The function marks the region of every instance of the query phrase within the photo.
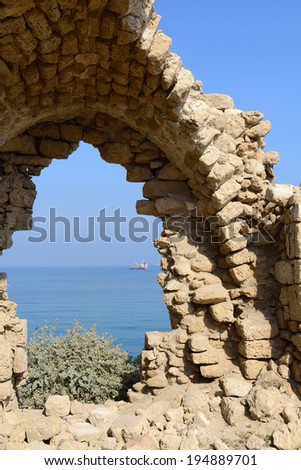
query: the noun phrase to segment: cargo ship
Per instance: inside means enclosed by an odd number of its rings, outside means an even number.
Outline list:
[[[148,268],[148,264],[143,261],[140,263],[136,263],[136,264],[129,267],[130,270],[147,270]]]

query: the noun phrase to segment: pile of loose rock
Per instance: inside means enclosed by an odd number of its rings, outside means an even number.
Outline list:
[[[71,402],[67,396],[49,396],[44,410],[22,410],[7,412],[3,415],[0,427],[0,445],[2,449],[13,450],[142,450],[253,449],[301,449],[301,410],[300,403],[289,383],[278,374],[276,364],[271,361],[267,369],[261,372],[256,382],[243,379],[239,371],[230,373],[219,380],[207,383],[168,386],[154,395],[144,395],[139,392],[142,384],[138,384],[129,393],[130,402],[119,402],[109,401],[100,405]]]

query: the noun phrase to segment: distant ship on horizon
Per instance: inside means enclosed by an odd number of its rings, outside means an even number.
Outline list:
[[[148,268],[147,262],[146,264],[145,261],[140,262],[142,263],[137,263],[134,265],[132,265],[128,268],[131,270],[147,270]]]

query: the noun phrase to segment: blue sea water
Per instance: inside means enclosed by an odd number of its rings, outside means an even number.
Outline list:
[[[159,267],[151,267],[146,271],[133,271],[125,267],[72,267],[46,268],[2,268],[7,273],[9,285],[9,299],[15,301],[18,305],[18,317],[28,319],[28,333],[29,339],[35,329],[44,326],[46,321],[49,325],[56,324],[56,334],[62,335],[76,320],[87,329],[96,324],[97,332],[101,334],[106,333],[115,338],[115,344],[119,344],[133,356],[139,354],[144,344],[144,335],[146,331],[170,331],[170,326],[168,313],[164,303],[162,290],[157,281]]]

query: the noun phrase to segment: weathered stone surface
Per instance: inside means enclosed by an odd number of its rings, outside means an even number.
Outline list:
[[[257,378],[261,371],[265,366],[267,362],[260,360],[253,360],[247,359],[241,356],[240,355],[239,361],[243,376],[247,379],[252,380],[257,379]]]
[[[233,398],[223,397],[221,403],[221,409],[222,415],[225,420],[229,425],[234,426],[234,425],[239,426],[240,422],[244,415],[245,410],[243,405],[240,402],[240,400]]]
[[[239,353],[243,356],[249,359],[269,359],[271,358],[276,359],[280,358],[283,352],[284,352],[285,344],[282,339],[278,337],[268,340],[263,339],[261,340],[255,340],[251,341],[243,340],[239,342],[238,349]]]
[[[275,203],[282,206],[286,206],[287,203],[293,194],[294,187],[292,185],[276,184],[272,184],[267,188],[266,193],[266,199],[271,202]]]
[[[240,337],[247,341],[265,339],[273,338],[277,336],[279,332],[278,324],[276,317],[271,315],[267,312],[263,312],[250,308],[252,309],[246,309],[243,313],[237,320],[236,325],[237,332]]]
[[[201,287],[195,291],[193,301],[197,304],[214,304],[226,301],[229,297],[228,291],[222,286],[218,284],[210,285]]]
[[[103,436],[103,431],[99,428],[95,427],[88,423],[85,423],[80,422],[69,425],[68,430],[73,436],[76,441],[83,442],[89,442],[98,440],[102,438]]]
[[[44,417],[42,416],[37,419],[33,421],[26,425],[26,437],[28,442],[40,441],[49,440],[58,434],[63,430],[63,424],[59,418],[54,416],[50,417]]]
[[[234,312],[234,307],[232,303],[233,302],[227,301],[225,302],[221,302],[214,305],[211,305],[209,309],[212,316],[214,320],[221,323],[225,322],[229,323],[233,323],[235,321]]]
[[[278,429],[275,430],[273,434],[273,443],[276,448],[282,450],[292,450],[299,449],[301,445],[301,420],[290,423],[287,425],[283,425]]]
[[[252,387],[252,383],[243,379],[240,375],[236,374],[226,376],[220,380],[220,384],[223,390],[226,397],[243,397],[247,395],[250,391]]]
[[[70,401],[69,396],[66,395],[62,396],[58,395],[53,395],[48,397],[45,404],[45,412],[46,416],[56,416],[61,417],[68,416],[70,412]]]
[[[283,406],[281,394],[278,389],[273,387],[269,387],[265,389],[258,389],[255,387],[251,392],[247,399],[250,414],[253,418],[263,422],[267,422],[271,420],[281,413]]]
[[[299,258],[301,258],[301,223],[293,223],[288,226],[287,231],[286,240],[287,254],[290,259]]]

